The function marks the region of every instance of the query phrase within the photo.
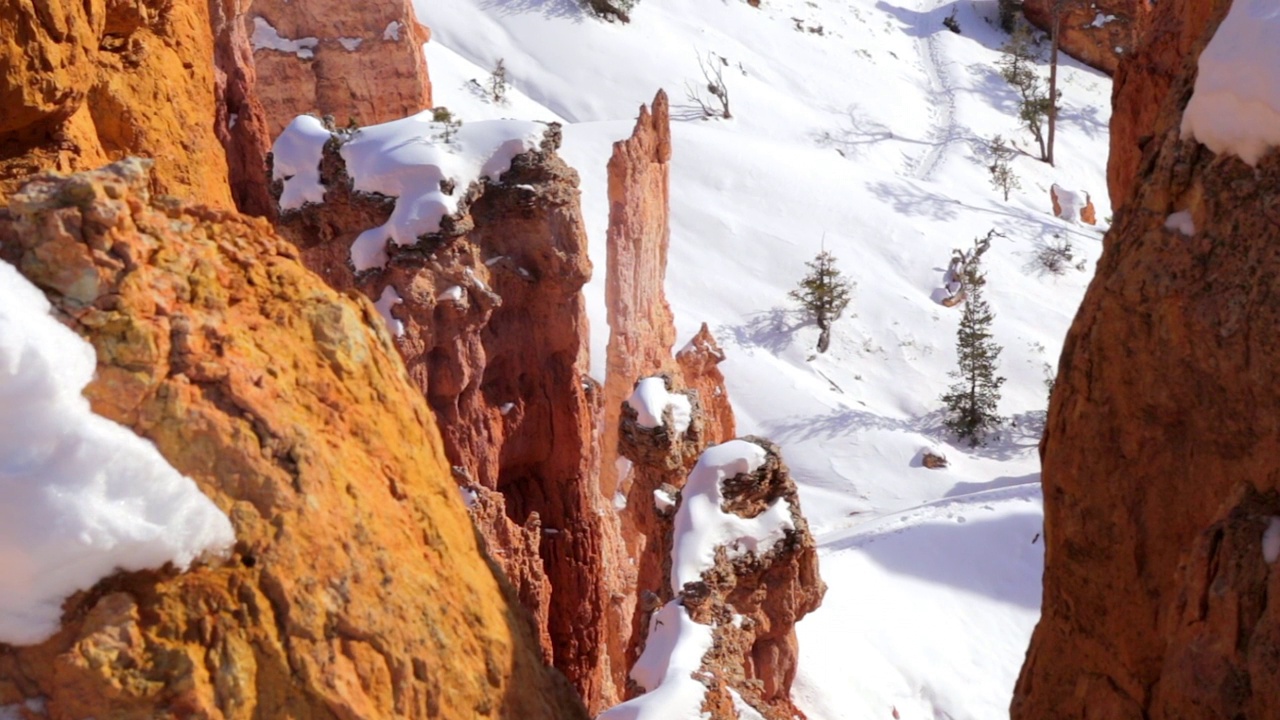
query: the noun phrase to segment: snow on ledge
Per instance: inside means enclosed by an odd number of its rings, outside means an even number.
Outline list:
[[[230,521],[190,479],[178,473],[151,444],[124,427],[93,413],[82,391],[92,378],[97,364],[93,347],[53,318],[45,296],[8,264],[0,261],[0,499],[0,642],[21,645],[40,643],[59,630],[63,601],[75,591],[85,589],[119,569],[130,571],[161,567],[170,562],[184,570],[201,553],[226,551],[235,541]]]
[[[315,37],[311,37],[296,39],[290,39],[280,36],[277,30],[264,18],[257,15],[254,19],[254,31],[251,39],[253,50],[266,49],[296,54],[300,59],[310,59],[314,57],[314,49],[320,41]]]
[[[647,693],[602,712],[595,720],[692,720],[703,717],[702,708],[707,688],[692,675],[700,670],[703,656],[713,647],[713,627],[693,622],[679,600],[672,600],[651,616],[645,647],[629,676],[646,689]]]
[[[325,144],[332,136],[317,117],[307,115],[295,117],[272,145],[273,163],[273,180],[282,180],[284,185],[280,201],[281,210],[300,209],[306,203],[323,203],[325,190],[320,181],[320,165]]]
[[[394,317],[391,311],[394,306],[403,302],[401,297],[393,286],[388,285],[384,289],[378,301],[374,303],[377,310],[382,317],[387,327],[395,337],[403,337],[405,333],[404,322]]]
[[[654,428],[664,425],[663,419],[666,409],[671,408],[673,417],[674,431],[678,434],[682,434],[688,429],[692,415],[692,408],[689,398],[682,394],[668,392],[663,377],[654,377],[641,379],[626,403],[637,413],[637,422],[641,427]]]
[[[390,218],[381,226],[363,231],[351,246],[351,259],[356,271],[383,266],[387,262],[386,245],[389,240],[403,247],[415,244],[420,236],[439,231],[441,220],[457,211],[459,201],[470,185],[481,178],[496,180],[509,169],[513,159],[518,155],[538,148],[546,131],[546,124],[513,120],[480,121],[462,124],[448,143],[441,138],[445,125],[433,121],[430,110],[403,119],[363,128],[341,147],[341,153],[356,191],[378,193],[398,198]],[[443,180],[453,181],[453,190],[448,194],[440,187]]]
[[[1182,117],[1181,134],[1184,139],[1194,138],[1214,152],[1234,154],[1254,166],[1270,147],[1280,145],[1280,5],[1273,0],[1234,0],[1227,15],[1200,56],[1198,73],[1192,96]]]
[[[741,473],[750,473],[762,466],[766,458],[766,451],[755,443],[743,440],[733,440],[704,450],[681,493],[682,500],[674,521],[674,541],[672,551],[671,583],[673,592],[679,593],[686,583],[699,581],[705,571],[714,567],[716,548],[725,547],[730,559],[766,553],[793,528],[790,504],[781,497],[756,518],[746,519],[722,510],[724,498],[722,482]]]
[[[1183,235],[1189,237],[1195,235],[1196,230],[1192,216],[1190,212],[1185,210],[1170,214],[1166,219],[1164,226],[1167,229],[1178,232]]]

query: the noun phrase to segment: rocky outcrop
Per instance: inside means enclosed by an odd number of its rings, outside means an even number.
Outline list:
[[[1096,225],[1096,210],[1089,194],[1085,192],[1069,191],[1053,183],[1050,189],[1050,194],[1053,212],[1055,216],[1073,222],[1080,222],[1090,225]]]
[[[1151,25],[1165,30],[1119,73],[1117,116],[1150,118],[1140,168],[1131,178],[1088,293],[1065,343],[1042,445],[1046,552],[1042,614],[1015,692],[1012,711],[1014,719],[1055,717],[1140,718],[1263,718],[1280,714],[1277,672],[1280,645],[1280,607],[1269,599],[1280,580],[1274,561],[1280,550],[1280,482],[1274,468],[1280,437],[1273,415],[1280,396],[1272,379],[1280,369],[1280,311],[1271,295],[1280,268],[1280,153],[1273,149],[1253,167],[1181,137],[1181,115],[1192,93],[1196,59],[1229,8],[1228,0],[1159,3]],[[1158,112],[1131,106],[1135,102],[1158,102]],[[1146,76],[1179,68],[1172,79]]]
[[[586,718],[565,680],[543,666],[531,625],[497,572],[484,558],[448,467],[431,413],[413,386],[372,304],[337,294],[303,267],[293,246],[277,237],[265,221],[149,195],[144,162],[128,161],[91,174],[41,176],[11,199],[8,213],[0,213],[0,252],[47,293],[63,320],[95,345],[99,366],[87,393],[96,411],[148,437],[177,469],[187,475],[232,519],[237,540],[233,557],[178,575],[166,570],[115,575],[67,601],[61,632],[39,646],[0,646],[0,707],[32,698],[47,717]]]
[[[1141,167],[1152,160],[1161,143],[1152,143],[1159,118],[1179,114],[1186,100],[1171,92],[1176,82],[1190,73],[1222,16],[1219,3],[1190,0],[1167,0],[1151,13],[1139,35],[1133,50],[1115,72],[1112,96],[1113,111],[1110,123],[1110,150],[1107,169],[1108,186],[1112,208],[1118,211],[1134,192],[1141,178]]]
[[[240,212],[259,216],[274,217],[275,205],[269,191],[266,160],[272,137],[269,132],[266,111],[257,93],[258,78],[250,39],[251,27],[247,26],[242,0],[209,0],[211,27],[214,40],[214,70],[216,105],[214,121],[215,132],[225,151],[232,196]]]
[[[701,425],[701,433],[708,443],[725,441],[736,436],[736,422],[725,384],[725,377],[718,367],[726,356],[704,322],[698,333],[677,353],[676,358],[686,387],[696,392],[700,412],[698,417]]]
[[[26,177],[43,169],[72,170],[94,167],[131,153],[156,158],[152,181],[153,191],[200,198],[213,206],[231,207],[225,152],[214,132],[214,64],[208,0],[185,0],[134,2],[43,0],[4,4],[0,16],[0,92],[0,201],[17,189]]]
[[[1055,5],[1061,5],[1060,30],[1060,49],[1068,55],[1108,74],[1115,74],[1119,60],[1132,50],[1153,4],[1150,0],[1094,0],[1090,2],[1055,0],[1024,0],[1023,9],[1028,21],[1047,32],[1052,32]]]
[[[431,88],[421,47],[429,38],[429,31],[417,21],[411,0],[383,0],[355,3],[338,0],[254,0],[244,21],[253,40],[253,57],[259,79],[256,94],[267,111],[267,132],[274,139],[295,116],[305,114],[332,115],[337,126],[377,124],[411,115],[431,106]]]
[[[476,513],[475,518],[494,555],[535,613],[546,612],[547,651],[594,710],[616,699],[608,641],[624,591],[626,563],[613,506],[601,497],[597,479],[601,389],[588,375],[588,331],[582,289],[591,272],[575,174],[556,154],[560,133],[550,128],[539,150],[517,155],[500,179],[452,189],[464,200],[439,230],[411,246],[389,245],[387,265],[355,275],[349,261],[352,243],[362,231],[387,221],[396,199],[354,191],[336,141],[329,142],[320,165],[326,202],[281,215],[282,231],[297,244],[306,263],[338,289],[357,289],[372,299],[382,299],[388,288],[399,301],[389,312],[404,328],[396,342],[413,380],[438,417],[446,453],[461,486],[478,486],[503,495],[506,516]],[[549,582],[550,607],[543,606],[539,586]],[[540,526],[539,544],[523,530]],[[525,540],[505,546],[503,538],[515,534]]]

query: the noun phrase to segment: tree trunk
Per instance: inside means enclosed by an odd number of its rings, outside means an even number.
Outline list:
[[[820,334],[816,350],[820,353],[825,353],[829,347],[830,337],[830,322],[821,316],[817,319],[817,323],[820,330]]]
[[[1058,58],[1060,39],[1060,29],[1063,0],[1055,0],[1053,14],[1049,92],[1050,103],[1048,117],[1048,136],[1046,162],[1052,166],[1054,165],[1054,149],[1056,130],[1056,122],[1058,109],[1057,100],[1057,80]]]

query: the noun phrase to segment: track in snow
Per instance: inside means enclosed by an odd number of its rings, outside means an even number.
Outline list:
[[[933,100],[934,114],[937,121],[930,135],[930,148],[916,163],[912,173],[914,179],[930,180],[942,160],[947,146],[956,139],[958,128],[955,117],[956,102],[954,89],[938,48],[937,29],[925,26],[931,22],[932,15],[921,9],[916,29],[919,34],[916,42],[921,58],[923,69],[928,79]]]

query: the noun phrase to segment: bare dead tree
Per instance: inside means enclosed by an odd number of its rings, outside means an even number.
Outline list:
[[[697,105],[705,117],[711,118],[716,117],[731,119],[729,92],[723,78],[723,69],[728,66],[728,59],[709,51],[706,57],[699,55],[698,60],[699,66],[705,82],[701,88],[686,81],[686,99]]]

